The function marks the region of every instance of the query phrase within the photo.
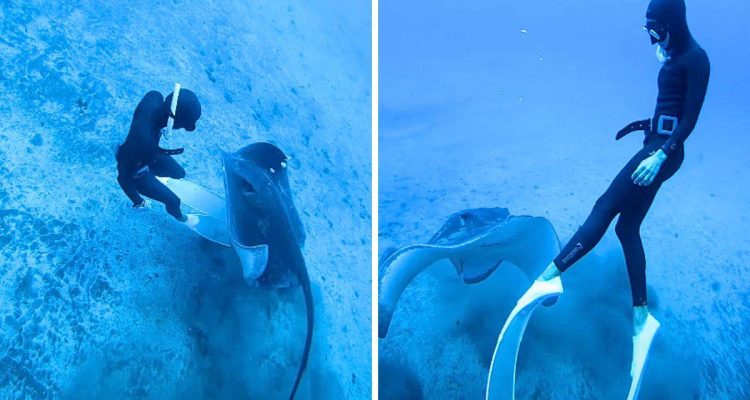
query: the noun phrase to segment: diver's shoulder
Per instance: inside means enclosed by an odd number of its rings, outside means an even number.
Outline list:
[[[710,62],[707,53],[699,46],[696,44],[682,54],[676,62],[683,70],[710,70]]]
[[[148,112],[156,108],[163,103],[164,99],[161,93],[155,90],[153,90],[146,93],[143,97],[138,104],[136,108],[136,114],[143,112]]]
[[[701,46],[696,43],[686,54],[687,58],[694,62],[699,62],[707,64],[709,63],[709,58],[707,53]]]
[[[155,90],[151,90],[145,94],[142,101],[147,101],[145,100],[152,101],[157,101],[161,102],[165,101],[163,96],[159,91]]]

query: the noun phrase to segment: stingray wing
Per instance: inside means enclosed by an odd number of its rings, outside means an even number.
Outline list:
[[[495,271],[504,260],[510,261],[529,277],[536,276],[559,251],[559,241],[553,227],[547,219],[539,217],[520,216],[510,218],[482,235],[465,242],[445,246],[430,244],[413,245],[400,249],[389,256],[380,267],[381,278],[378,295],[379,317],[378,333],[381,338],[386,336],[397,303],[402,293],[415,277],[431,265],[444,258],[449,258],[466,283],[477,283],[485,279]]]
[[[439,260],[449,255],[449,250],[442,246],[426,245],[413,245],[401,249],[391,254],[380,267],[381,277],[378,294],[378,308],[379,322],[378,333],[381,338],[385,337],[396,305],[401,295],[411,281],[425,269]]]
[[[536,277],[558,253],[560,249],[559,239],[550,221],[543,217],[521,216],[512,216],[507,222],[487,235],[474,242],[476,245],[468,248],[465,254],[483,254],[507,261],[512,263],[531,279]]]
[[[463,245],[450,259],[466,284],[478,283],[489,277],[504,261],[508,261],[517,267],[530,279],[534,279],[560,250],[559,241],[553,227],[547,219],[541,217],[521,216],[511,216],[509,219],[485,234]]]

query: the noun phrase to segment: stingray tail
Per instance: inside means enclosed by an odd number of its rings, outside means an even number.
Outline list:
[[[291,391],[289,399],[293,400],[300,384],[302,376],[304,373],[308,362],[311,346],[314,322],[314,314],[313,301],[309,275],[306,268],[302,268],[303,271],[300,277],[300,281],[303,291],[305,301],[307,316],[307,329],[305,343],[299,369],[297,373],[295,381]]]

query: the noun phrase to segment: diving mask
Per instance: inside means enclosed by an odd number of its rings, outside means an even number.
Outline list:
[[[651,42],[652,45],[656,44],[662,41],[667,37],[668,31],[667,26],[663,24],[656,22],[649,22],[642,28],[649,33]]]

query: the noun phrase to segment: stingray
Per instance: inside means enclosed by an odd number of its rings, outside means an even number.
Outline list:
[[[190,181],[160,178],[186,205],[201,212],[198,224],[190,228],[214,242],[231,246],[239,257],[245,281],[249,284],[285,288],[301,285],[304,297],[307,315],[307,330],[301,363],[289,399],[295,396],[309,358],[314,321],[313,302],[309,277],[302,251],[305,240],[305,232],[293,202],[286,169],[287,157],[280,149],[269,143],[260,142],[248,145],[233,153],[221,152],[224,169],[225,199]]]
[[[232,246],[238,254],[248,280],[248,272],[278,286],[286,286],[293,279],[302,286],[307,312],[307,331],[302,359],[290,396],[294,398],[309,358],[313,327],[313,303],[309,277],[301,249],[305,240],[304,230],[293,202],[286,172],[287,156],[279,149],[270,143],[254,143],[232,153],[222,152],[229,233]],[[259,246],[268,250],[262,252],[267,255],[258,263],[257,250]]]
[[[461,211],[451,215],[435,235],[425,244],[410,245],[384,256],[384,260],[379,268],[381,277],[378,295],[379,324],[378,335],[382,338],[386,337],[397,303],[402,293],[413,279],[425,269],[443,259],[449,260],[465,283],[474,284],[481,282],[487,278],[506,261],[518,268],[531,280],[542,271],[559,250],[559,240],[550,222],[546,218],[527,216],[512,216],[506,208],[479,208]]]
[[[292,287],[302,274],[299,266],[290,257],[290,248],[302,248],[306,239],[302,224],[293,202],[286,169],[287,156],[279,149],[270,143],[256,143],[247,146],[234,153],[221,152],[224,166],[224,184],[226,196],[227,226],[231,245],[237,253],[243,266],[243,275],[246,281],[251,282],[258,280],[258,283],[276,287]],[[300,267],[304,268],[304,259]]]

